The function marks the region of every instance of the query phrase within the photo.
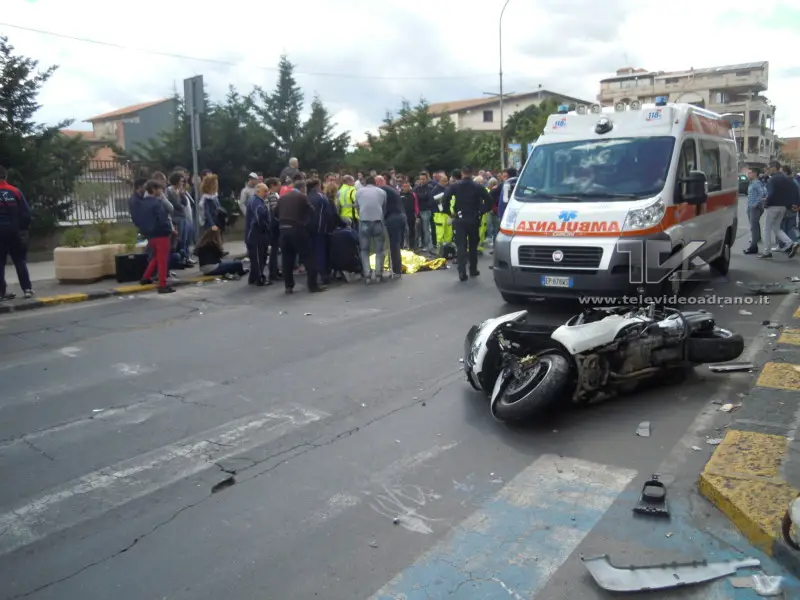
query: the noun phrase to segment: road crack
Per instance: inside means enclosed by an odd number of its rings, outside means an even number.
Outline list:
[[[336,443],[391,416],[419,405],[421,401],[419,398],[375,417],[363,424],[343,431],[323,442],[312,441],[300,443],[271,454],[259,460],[249,459],[254,463],[237,472],[223,467],[219,462],[210,461],[208,455],[209,464],[217,468],[227,476],[224,480],[213,486],[209,494],[175,511],[172,515],[156,524],[144,533],[136,537],[121,549],[87,564],[67,575],[43,584],[32,590],[8,598],[8,600],[15,600],[28,597],[44,590],[68,581],[93,568],[126,554],[143,541],[168,525],[184,513],[202,504],[223,489],[230,486],[232,478],[278,457],[293,453],[280,461],[246,479],[241,480],[241,484],[251,481],[317,449],[329,447]],[[449,382],[448,380],[460,371],[461,369],[447,373],[435,381],[440,386],[426,399],[429,400],[437,396]],[[166,397],[179,398],[177,394],[166,394],[158,392]],[[501,583],[493,578],[489,581]],[[227,482],[229,485],[218,486]],[[221,447],[225,445],[214,443]],[[239,480],[233,482],[239,484]],[[322,439],[322,435],[317,440]]]
[[[44,450],[40,448],[28,439],[26,438],[22,438],[22,441],[30,448],[37,453],[43,456],[51,461],[57,460],[51,455]]]

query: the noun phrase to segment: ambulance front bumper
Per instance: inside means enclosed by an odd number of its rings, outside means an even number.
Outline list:
[[[636,297],[642,284],[637,282],[638,269],[631,270],[631,257],[629,252],[620,252],[617,248],[618,238],[599,238],[575,237],[571,238],[512,236],[501,233],[495,238],[493,272],[494,282],[500,292],[525,297],[564,298],[597,297],[617,298],[627,296]],[[625,240],[670,239],[666,233],[635,237],[626,237]],[[557,263],[552,257],[558,251],[564,257]],[[647,294],[652,292],[652,286],[648,286]]]

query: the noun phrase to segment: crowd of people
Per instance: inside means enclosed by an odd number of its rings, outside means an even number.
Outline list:
[[[800,248],[800,175],[792,173],[791,168],[774,160],[766,173],[760,174],[752,168],[748,174],[750,180],[748,188],[748,216],[752,238],[744,254],[757,254],[759,258],[768,259],[773,258],[773,252],[784,252],[791,258],[795,256]],[[759,244],[763,240],[764,246],[759,254]],[[773,235],[775,244],[773,248]]]
[[[474,174],[468,167],[450,173],[422,171],[411,178],[392,169],[380,174],[376,171],[355,174],[302,172],[294,157],[277,177],[267,177],[252,171],[239,196],[238,207],[244,219],[244,235],[250,265],[228,258],[223,246],[229,218],[220,201],[217,175],[209,171],[203,171],[199,190],[193,194],[188,170],[178,167],[169,177],[159,172],[146,179],[137,179],[130,203],[131,219],[146,240],[151,257],[141,282],[149,285],[157,272],[159,293],[175,291],[168,283],[169,268],[198,266],[203,274],[235,278],[248,274],[248,284],[265,287],[282,280],[287,294],[294,293],[296,273],[305,271],[309,293],[325,291],[333,278],[359,273],[367,285],[402,276],[401,249],[457,260],[460,280],[478,276],[477,257],[498,231],[501,182],[516,175],[514,168],[503,171],[499,178],[484,169]],[[195,233],[195,210],[200,231]],[[389,271],[383,272],[387,255]]]

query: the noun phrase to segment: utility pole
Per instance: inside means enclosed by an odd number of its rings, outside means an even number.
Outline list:
[[[503,81],[502,47],[502,18],[510,0],[506,0],[500,14],[499,23],[499,96],[500,104],[499,108],[500,112],[500,121],[501,165],[501,169],[505,169],[506,166],[505,159],[506,154],[505,149],[504,118],[504,104]]]
[[[184,80],[184,106],[189,120],[191,141],[192,165],[195,197],[195,207],[193,211],[193,219],[196,232],[199,228],[200,216],[198,211],[199,205],[200,184],[198,158],[198,151],[201,147],[200,115],[204,113],[205,106],[204,101],[204,87],[202,74]]]

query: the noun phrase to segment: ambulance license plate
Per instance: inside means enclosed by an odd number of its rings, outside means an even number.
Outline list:
[[[542,276],[541,279],[541,285],[545,287],[570,288],[572,287],[572,280],[570,277]]]

